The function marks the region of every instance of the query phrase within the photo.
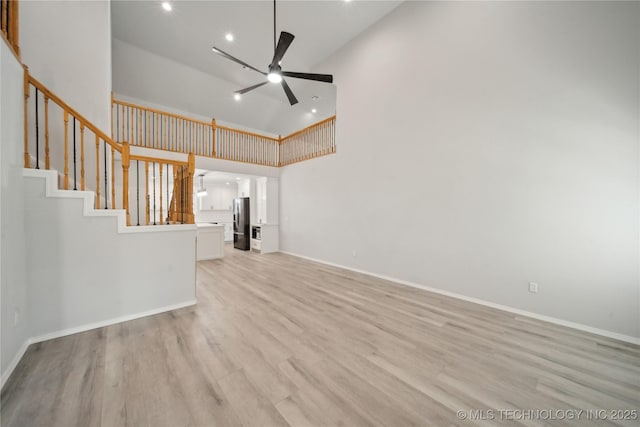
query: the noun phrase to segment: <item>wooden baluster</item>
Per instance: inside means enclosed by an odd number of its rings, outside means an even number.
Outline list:
[[[0,26],[0,30],[6,37],[8,30],[8,23],[7,14],[8,4],[8,0],[1,0],[1,5]]]
[[[24,66],[24,79],[23,83],[24,99],[24,167],[29,169],[30,165],[30,159],[28,149],[28,101],[30,89],[29,82],[29,78],[28,67]]]
[[[122,142],[122,140],[126,139],[125,136],[125,117],[126,119],[125,106],[123,105],[121,105],[121,112],[122,110],[121,118],[122,116],[121,125],[121,134],[119,140],[118,138],[118,142]]]
[[[212,118],[211,125],[211,132],[212,148],[211,157],[215,158],[216,156],[216,127],[217,127],[215,118]]]
[[[148,161],[145,161],[145,199],[146,203],[145,218],[145,225],[149,225],[150,223],[150,207],[149,184],[149,166]]]
[[[331,123],[331,152],[333,152],[335,153],[336,146],[335,145],[335,118]]]
[[[69,190],[68,157],[68,112],[64,109],[63,121],[64,119],[64,178],[63,185],[65,190]]]
[[[157,114],[156,125],[156,139],[155,148],[162,150],[163,148],[162,127],[162,123],[163,117],[161,114]]]
[[[116,203],[115,182],[115,149],[112,145],[111,150],[111,192],[112,204],[111,208],[116,210]]]
[[[160,195],[159,200],[160,222],[161,226],[164,223],[163,218],[163,163],[159,163],[159,180],[160,178],[159,191]]]
[[[49,99],[47,95],[44,95],[45,119],[45,169],[50,170],[50,157],[49,136],[49,124],[48,107],[48,103]]]
[[[164,126],[163,133],[163,141],[166,146],[165,149],[168,150],[170,149],[169,144],[167,137],[167,116],[164,116],[163,119]]]
[[[150,145],[150,113],[147,111],[145,111],[145,126],[146,138],[146,142],[145,147],[149,147]]]
[[[113,91],[111,91],[111,95],[110,114],[110,131],[112,139],[114,139],[114,132],[113,121],[114,111],[114,107],[117,108],[117,106],[114,99]]]
[[[136,145],[141,147],[144,143],[143,136],[143,128],[142,123],[143,125],[142,116],[142,110],[138,110],[137,124],[138,130],[138,140]]]
[[[4,31],[7,37],[9,44],[13,49],[18,57],[20,57],[19,40],[19,35],[18,28],[19,18],[18,1],[14,0],[15,1],[9,1],[5,3],[5,7],[3,9],[3,13],[8,13],[8,22],[5,22]]]
[[[84,191],[85,189],[85,161],[84,138],[84,129],[85,127],[83,122],[80,122],[80,142],[81,148],[80,146],[81,156],[81,190]]]
[[[123,208],[126,213],[126,225],[131,226],[129,207],[128,193],[129,187],[129,177],[130,155],[130,147],[128,142],[124,141],[122,145],[122,154],[121,152],[122,160],[123,186]]]
[[[171,125],[171,146],[173,151],[177,151],[176,148],[176,143],[175,139],[176,133],[176,123],[177,119],[173,116],[170,121]]]
[[[134,108],[130,106],[130,135],[127,141],[129,144],[134,143],[135,134],[134,121]]]
[[[99,139],[98,135],[95,135],[96,155],[96,194],[95,207],[96,209],[100,209],[100,193],[99,170]]]

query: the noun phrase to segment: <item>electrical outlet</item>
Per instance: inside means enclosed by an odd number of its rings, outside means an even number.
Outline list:
[[[19,313],[18,309],[15,309],[14,312],[14,326],[16,326],[18,325],[20,320],[19,317]]]
[[[529,292],[534,293],[538,293],[538,283],[533,282],[529,282]]]
[[[357,253],[356,250],[353,250],[352,252],[352,256],[355,257],[357,257]]]

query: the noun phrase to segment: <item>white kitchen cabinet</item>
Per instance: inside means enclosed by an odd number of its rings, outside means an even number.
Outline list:
[[[197,261],[221,258],[225,255],[224,254],[223,228],[221,225],[207,224],[198,224],[196,243],[197,253]]]
[[[200,210],[232,210],[233,200],[236,196],[238,190],[229,185],[213,185],[209,184],[204,186],[207,190],[207,194],[200,197]]]
[[[227,242],[232,242],[233,240],[233,222],[223,223],[224,227],[224,241]]]
[[[251,249],[253,252],[264,253],[279,252],[279,229],[278,225],[270,224],[256,224],[251,227],[252,232],[251,245]]]

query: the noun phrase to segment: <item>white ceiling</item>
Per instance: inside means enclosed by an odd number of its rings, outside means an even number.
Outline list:
[[[259,74],[213,53],[211,47],[216,46],[251,65],[265,71],[273,55],[273,3],[269,1],[171,1],[173,9],[170,13],[162,9],[160,1],[112,1],[112,33],[114,37],[136,46],[237,84],[242,87],[260,82],[262,78]],[[288,31],[296,37],[282,61],[282,68],[289,71],[308,71],[358,34],[399,5],[400,1],[340,1],[277,1],[277,36],[282,31]],[[285,96],[277,85],[267,85],[257,90],[274,90],[278,97]],[[235,37],[234,42],[228,42],[224,37],[230,31]],[[317,72],[331,72],[331,70],[313,70]]]
[[[264,81],[264,76],[213,53],[210,49],[215,46],[257,68],[265,71],[273,55],[273,1],[171,1],[173,11],[167,12],[161,6],[161,1],[116,1],[112,1],[112,37],[137,47],[165,57],[231,83],[236,90]],[[296,37],[283,59],[282,68],[288,71],[331,73],[331,70],[316,68],[320,63],[338,49],[399,5],[402,1],[277,1],[277,34],[286,30]],[[317,120],[335,114],[336,87],[341,82],[334,80],[334,85],[297,79],[287,78],[288,83],[300,101],[296,108],[291,108],[280,85],[268,84],[253,92],[280,101],[277,116],[290,123],[309,123],[309,110],[318,104],[326,113]],[[245,94],[241,102],[246,105],[247,117],[241,125],[252,126],[256,108],[251,108],[251,92]],[[286,134],[287,130],[280,132],[283,124],[274,124],[274,128],[262,130]],[[231,43],[224,38],[229,31],[236,39]],[[207,116],[211,111],[192,111]],[[319,96],[321,101],[310,101],[313,95]],[[238,105],[229,105],[229,110],[238,110]],[[229,95],[227,103],[234,102]]]

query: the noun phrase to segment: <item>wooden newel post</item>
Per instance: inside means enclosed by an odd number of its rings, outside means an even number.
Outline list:
[[[216,156],[216,150],[215,146],[216,142],[216,136],[215,138],[216,133],[216,129],[217,127],[215,118],[212,118],[212,124],[211,122],[212,132],[212,157],[215,158]]]
[[[277,156],[277,161],[276,163],[278,167],[281,167],[282,165],[280,153],[281,153],[282,140],[282,136],[280,135],[278,135],[278,139]]]
[[[195,153],[189,153],[188,161],[188,165],[187,178],[185,200],[187,204],[187,219],[186,223],[191,224],[195,223],[193,208],[193,180],[195,172]]]
[[[29,76],[28,67],[24,66],[24,122],[24,167],[29,169],[30,165],[30,160],[28,150],[28,115],[27,113],[28,109],[29,87]]]
[[[122,144],[122,162],[123,184],[123,207],[126,212],[126,221],[127,227],[131,225],[130,219],[129,202],[129,177],[130,155],[130,147],[128,142],[124,141]]]

